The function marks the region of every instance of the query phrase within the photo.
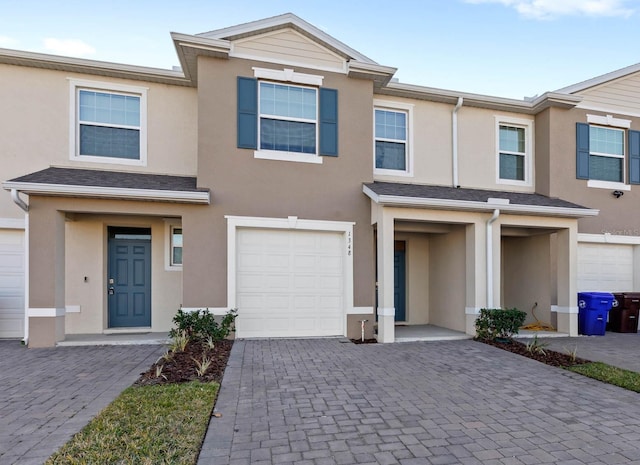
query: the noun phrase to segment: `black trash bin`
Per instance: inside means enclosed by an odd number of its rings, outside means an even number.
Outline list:
[[[625,333],[636,333],[638,330],[638,319],[640,311],[640,292],[624,292],[614,294],[614,300],[612,308],[609,314],[609,329],[614,332]]]

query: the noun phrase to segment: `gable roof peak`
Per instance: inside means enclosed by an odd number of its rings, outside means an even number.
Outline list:
[[[375,61],[355,50],[294,14],[289,12],[287,13],[242,24],[224,28],[196,34],[196,36],[209,39],[227,40],[231,41],[281,29],[291,28],[317,42],[320,42],[329,49],[348,59],[360,62],[377,65]]]
[[[583,81],[578,83],[567,86],[556,91],[558,93],[566,93],[571,94],[585,90],[617,79],[625,77],[640,71],[640,62],[632,65]]]

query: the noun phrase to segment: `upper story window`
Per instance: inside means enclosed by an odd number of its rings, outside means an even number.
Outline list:
[[[502,184],[523,185],[531,185],[532,158],[532,146],[531,142],[533,121],[499,117],[496,119],[497,123],[498,171],[498,183]]]
[[[407,115],[405,112],[375,109],[375,165],[377,169],[385,169],[406,171],[407,163]]]
[[[374,153],[375,173],[379,174],[400,175],[412,175],[412,161],[411,152],[412,148],[411,139],[412,111],[413,105],[377,100],[374,103]]]
[[[323,77],[296,72],[290,69],[279,70],[260,68],[254,68],[254,78],[238,77],[238,147],[254,149],[254,158],[311,163],[323,163],[323,156],[338,156],[338,90],[322,87]]]
[[[522,127],[499,125],[499,139],[500,175],[500,179],[504,179],[524,181],[525,177],[525,160],[526,156],[525,141],[525,129]]]
[[[71,80],[72,117],[70,134],[72,151],[70,159],[111,163],[142,165],[146,164],[146,88],[88,81]]]
[[[630,129],[631,121],[610,116],[587,115],[587,123],[577,123],[576,142],[577,152],[576,157],[577,179],[588,179],[588,187],[611,188],[629,190],[628,184],[640,184],[640,132]]]
[[[259,85],[260,139],[260,149],[312,154],[316,154],[317,124],[317,89],[313,88],[272,83],[261,81]]]
[[[620,182],[624,182],[624,157],[625,151],[624,134],[624,130],[615,128],[608,128],[596,126],[590,126],[589,131],[589,175],[590,179],[605,181]]]

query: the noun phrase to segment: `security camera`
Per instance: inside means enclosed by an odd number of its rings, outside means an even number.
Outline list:
[[[624,195],[624,192],[619,190],[614,190],[612,194],[617,198],[619,198]]]

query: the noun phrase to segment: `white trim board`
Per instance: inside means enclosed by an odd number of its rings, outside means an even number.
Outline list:
[[[578,233],[578,243],[602,243],[628,245],[640,245],[640,235],[617,235],[608,233],[600,234],[596,234]]]
[[[27,313],[29,318],[44,317],[54,317],[65,316],[66,310],[63,306],[62,308],[29,308]]]
[[[26,223],[24,218],[20,219],[16,218],[0,218],[0,229],[16,229],[25,230],[25,223]]]
[[[248,217],[226,215],[227,223],[227,303],[229,308],[237,308],[237,241],[237,228],[273,229],[309,231],[338,232],[343,233],[344,243],[344,306],[342,311],[344,315],[343,328],[345,337],[347,330],[347,317],[349,309],[353,308],[353,230],[354,222],[300,219],[296,215],[285,218]]]

